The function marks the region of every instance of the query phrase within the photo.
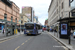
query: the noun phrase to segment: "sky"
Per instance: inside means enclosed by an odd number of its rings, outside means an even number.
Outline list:
[[[22,11],[22,7],[25,6],[29,6],[33,7],[34,13],[35,11],[35,16],[38,16],[38,19],[41,24],[44,25],[45,20],[48,18],[48,10],[51,0],[9,0],[12,1],[20,8],[20,14]]]

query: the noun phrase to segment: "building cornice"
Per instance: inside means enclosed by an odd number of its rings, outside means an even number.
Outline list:
[[[12,3],[16,5],[16,7],[18,7],[20,9],[13,1],[9,1]]]
[[[54,0],[51,0],[51,2],[49,6],[48,13],[49,11]]]

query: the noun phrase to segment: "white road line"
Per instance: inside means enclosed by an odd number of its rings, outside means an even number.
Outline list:
[[[62,45],[65,50],[68,50],[68,48],[64,46],[54,38],[52,37],[55,41],[56,41],[61,45]],[[50,37],[51,35],[47,33]]]

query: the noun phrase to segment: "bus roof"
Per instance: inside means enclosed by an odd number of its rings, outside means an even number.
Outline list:
[[[31,22],[28,22],[24,24],[35,24],[43,26],[40,24]]]
[[[35,24],[32,22],[26,22],[28,23],[24,23],[27,24]]]

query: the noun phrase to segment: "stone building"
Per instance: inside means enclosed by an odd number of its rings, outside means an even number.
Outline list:
[[[51,3],[48,10],[48,25],[51,26],[57,22],[57,20],[62,19],[68,17],[69,17],[70,6],[69,5],[69,0],[51,0]]]
[[[36,16],[34,16],[34,23],[38,23],[38,17]]]
[[[22,14],[20,14],[21,26],[22,30],[24,27],[24,25],[27,21],[28,23],[28,17],[26,15]]]

